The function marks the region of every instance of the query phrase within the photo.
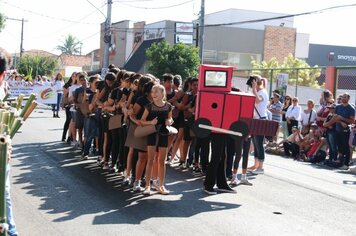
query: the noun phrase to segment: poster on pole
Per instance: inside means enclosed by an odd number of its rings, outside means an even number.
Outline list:
[[[284,97],[285,96],[287,92],[287,88],[288,84],[289,74],[279,73],[277,75],[276,86],[276,90],[278,90],[280,95]]]

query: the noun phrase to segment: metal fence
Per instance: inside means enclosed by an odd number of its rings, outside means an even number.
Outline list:
[[[336,74],[337,78],[336,83],[336,96],[337,96],[346,92],[350,94],[350,102],[356,104],[356,67],[336,67]]]
[[[239,88],[243,91],[248,91],[249,89],[245,82],[251,74],[258,74],[266,78],[269,82],[266,89],[268,90],[270,96],[272,95],[272,91],[276,89],[277,78],[278,74],[288,74],[288,84],[286,94],[292,97],[298,97],[301,105],[306,105],[308,99],[313,99],[318,106],[321,94],[325,88],[325,67],[319,67],[317,68],[285,68],[263,69],[251,69],[235,70],[233,77],[233,86]],[[356,67],[336,67],[337,72],[336,87],[336,96],[346,92],[351,95],[350,103],[356,103]]]

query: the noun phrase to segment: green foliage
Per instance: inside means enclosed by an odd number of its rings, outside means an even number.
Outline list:
[[[60,51],[62,52],[60,53],[67,54],[71,54],[69,55],[76,54],[80,54],[81,42],[79,42],[77,38],[70,34],[69,33],[62,43],[62,45],[59,45],[55,48]]]
[[[3,28],[4,30],[6,19],[6,18],[4,14],[0,13],[0,32],[1,32]]]
[[[269,61],[262,61],[260,64],[255,61],[250,61],[253,68],[253,73],[258,74],[269,79],[271,77],[271,73],[273,73],[272,77],[275,82],[276,79],[276,73],[284,73],[289,74],[289,78],[288,83],[292,85],[298,84],[300,86],[305,86],[309,87],[320,88],[317,79],[321,74],[321,70],[318,66],[312,67],[303,60],[296,58],[290,53],[284,60],[283,65],[279,66],[276,58],[273,58]],[[302,69],[296,70],[296,68],[304,68]]]
[[[58,65],[58,61],[57,59],[52,57],[34,56],[23,56],[20,61],[17,67],[17,70],[22,74],[29,78],[33,78],[37,75],[43,75],[52,76],[55,70],[57,69]]]
[[[146,54],[148,62],[148,72],[158,77],[160,77],[165,73],[179,74],[184,79],[190,76],[197,76],[200,62],[198,51],[196,47],[186,45],[182,43],[171,45],[165,40],[163,42],[157,43],[152,44],[152,46],[146,50]]]

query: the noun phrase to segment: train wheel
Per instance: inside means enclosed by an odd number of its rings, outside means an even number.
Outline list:
[[[238,140],[242,138],[244,138],[248,135],[249,131],[248,125],[245,122],[241,121],[236,121],[231,124],[230,129],[231,131],[238,132],[242,134],[242,136],[230,135],[233,139]]]
[[[206,129],[200,128],[199,125],[201,124],[209,126],[213,125],[211,123],[208,119],[204,118],[198,118],[194,123],[192,127],[192,129],[196,137],[200,138],[204,138],[208,137],[211,133],[211,131]]]

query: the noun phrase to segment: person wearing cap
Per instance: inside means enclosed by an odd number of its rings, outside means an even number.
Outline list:
[[[326,136],[326,140],[328,144],[329,150],[329,160],[326,162],[330,163],[337,160],[337,156],[336,133],[336,125],[332,120],[335,115],[335,112],[336,104],[328,104],[327,107],[327,111],[328,109],[329,113],[325,120],[323,124],[323,126],[326,130],[325,132]]]

